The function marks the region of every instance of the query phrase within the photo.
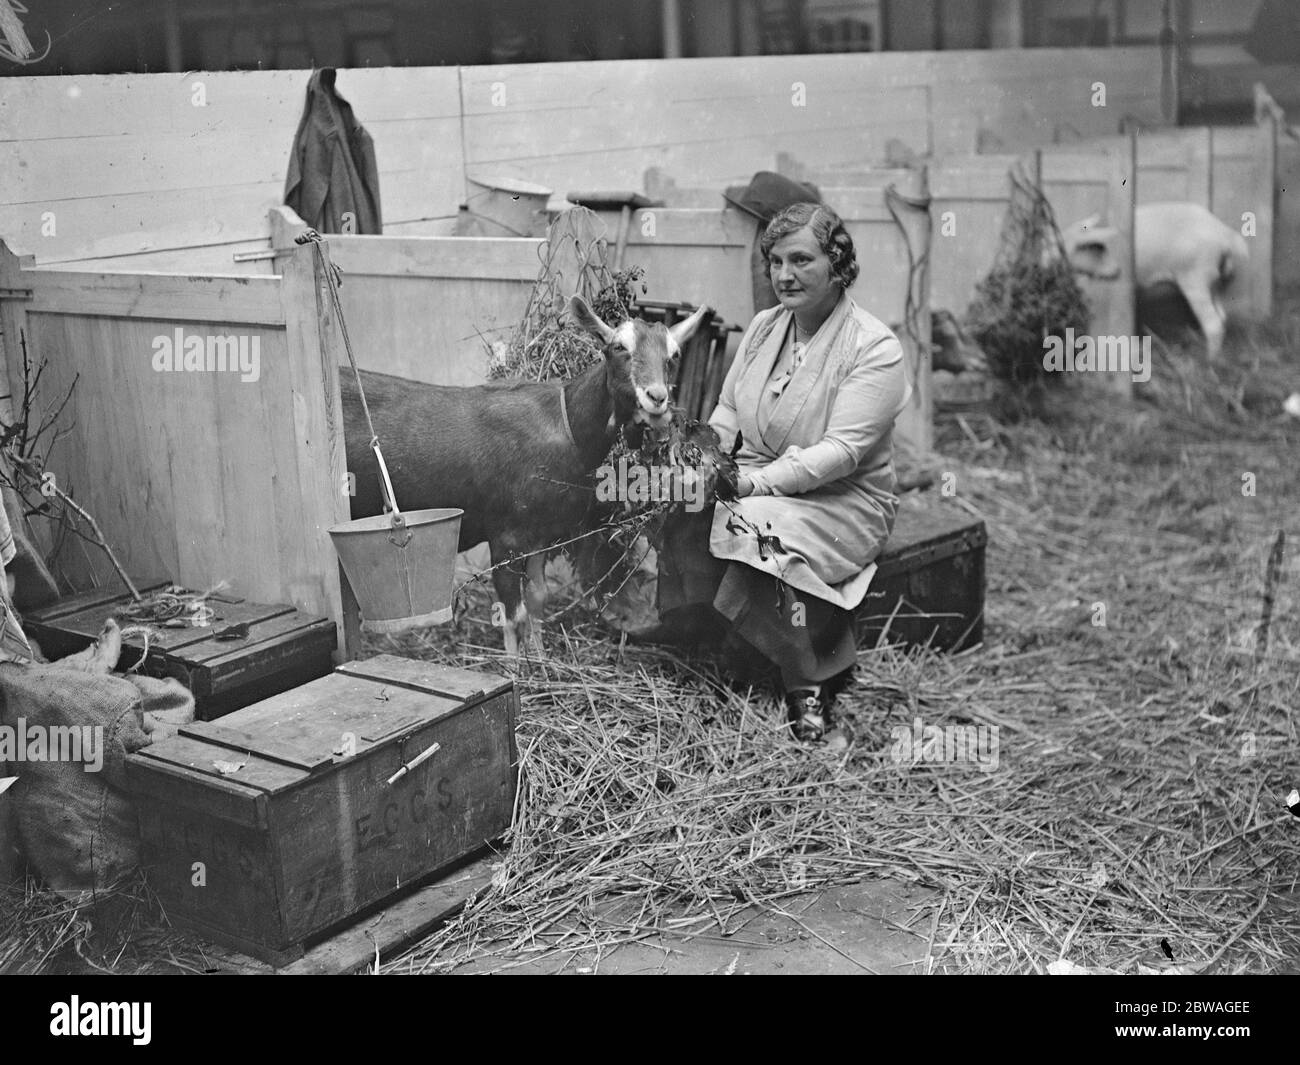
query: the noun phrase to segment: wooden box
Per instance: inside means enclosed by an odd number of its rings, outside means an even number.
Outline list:
[[[517,766],[514,730],[517,704],[512,680],[385,655],[341,666],[335,673],[212,722],[199,722],[128,757],[128,779],[137,805],[146,875],[172,921],[276,965],[301,956],[304,945],[377,903],[390,899],[504,834],[512,818]],[[434,754],[410,764],[436,744]]]
[[[873,646],[884,631],[888,642],[930,646],[943,651],[960,651],[982,641],[985,588],[985,546],[988,539],[984,523],[953,507],[912,508],[905,503],[899,511],[893,531],[878,560],[878,569],[866,597],[854,613],[859,646]]]
[[[195,696],[197,718],[207,721],[330,673],[337,644],[335,624],[327,619],[306,615],[287,605],[265,605],[215,596],[208,601],[217,613],[210,626],[169,628],[152,625],[148,656],[141,671],[153,677],[178,677]],[[82,650],[97,638],[105,621],[131,602],[129,595],[97,590],[68,598],[23,616],[24,631],[39,644],[47,658],[54,659]],[[118,668],[124,670],[138,662],[145,645],[140,635],[125,640]],[[240,624],[248,625],[248,635],[233,639],[216,639],[217,632]],[[153,581],[137,585],[142,594],[167,586],[168,582]]]

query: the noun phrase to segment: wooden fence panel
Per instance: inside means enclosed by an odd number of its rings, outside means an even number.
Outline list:
[[[1209,209],[1230,228],[1244,233],[1251,256],[1243,275],[1229,290],[1229,298],[1252,315],[1266,317],[1272,313],[1275,240],[1277,129],[1274,119],[1267,117],[1254,127],[1213,128]]]
[[[473,385],[486,380],[492,341],[505,340],[521,320],[541,264],[539,238],[511,238],[331,235],[327,238],[333,262],[344,272],[340,294],[351,342],[360,367],[434,384]],[[273,242],[278,249],[293,249],[293,238],[305,227],[288,208],[277,208],[272,217]]]
[[[304,106],[308,71],[253,71],[147,75],[0,79],[0,171],[8,180],[0,196],[0,234],[17,246],[33,249],[41,264],[206,246],[236,249],[249,240],[266,241],[266,211],[282,202],[290,150]],[[379,68],[340,71],[337,87],[375,140],[385,220],[397,223],[453,215],[464,193],[460,140],[460,91],[455,68]]]
[[[60,424],[69,430],[48,456],[47,468],[92,513],[128,570],[145,575],[165,574],[193,588],[228,581],[234,593],[265,602],[287,601],[305,610],[340,617],[337,566],[326,528],[348,517],[337,374],[338,334],[311,248],[302,248],[284,261],[281,277],[98,273],[40,268],[0,244],[0,311],[9,391],[22,394],[21,335],[33,364],[46,360],[38,401],[49,407],[77,382]],[[214,355],[227,340],[244,346],[244,372],[222,370],[163,372],[155,362],[166,343],[195,344]],[[69,573],[94,584],[117,582],[99,550],[70,548],[62,559]]]
[[[1090,332],[1097,337],[1131,337],[1137,334],[1133,263],[1133,232],[1137,177],[1135,147],[1132,136],[1091,140],[1083,145],[1061,145],[1039,150],[1042,187],[1062,230],[1092,215],[1101,215],[1101,224],[1116,230],[1110,245],[1110,255],[1120,268],[1120,276],[1114,279],[1077,278],[1092,309]],[[1117,372],[1098,375],[1101,383],[1124,395],[1131,394],[1131,377]]]

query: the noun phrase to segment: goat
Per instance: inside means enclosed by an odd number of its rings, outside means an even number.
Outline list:
[[[468,387],[438,386],[362,370],[362,383],[393,484],[396,501],[403,509],[458,508],[464,511],[460,534],[460,550],[488,541],[494,587],[505,613],[504,640],[507,654],[519,655],[521,642],[541,654],[540,634],[530,621],[545,605],[544,567],[546,550],[583,532],[594,502],[589,477],[609,452],[622,425],[636,421],[662,431],[671,421],[667,371],[709,310],[703,307],[671,328],[632,319],[611,329],[576,295],[568,304],[574,320],[602,343],[604,360],[569,381],[498,382]],[[382,514],[377,468],[353,375],[341,374],[347,466],[356,476],[353,517]]]
[[[1245,238],[1201,206],[1180,201],[1142,205],[1135,209],[1134,238],[1135,284],[1140,294],[1169,283],[1175,284],[1186,300],[1205,337],[1208,357],[1215,358],[1221,350],[1227,317],[1222,296],[1250,257]],[[1121,272],[1111,253],[1110,243],[1117,232],[1112,228],[1099,226],[1100,217],[1095,215],[1068,228],[1063,235],[1070,261],[1078,272],[1102,279],[1115,279]]]

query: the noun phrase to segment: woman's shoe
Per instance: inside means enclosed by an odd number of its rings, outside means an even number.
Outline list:
[[[808,689],[796,689],[786,693],[784,700],[791,729],[795,738],[802,742],[816,742],[821,740],[830,724],[830,708],[818,692]]]

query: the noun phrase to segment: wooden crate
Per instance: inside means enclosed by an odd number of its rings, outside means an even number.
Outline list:
[[[514,804],[517,759],[514,736],[517,701],[512,681],[498,676],[384,655],[342,666],[332,674],[223,718],[186,727],[179,735],[128,756],[128,779],[138,807],[145,872],[172,922],[277,965],[301,956],[307,943],[323,938],[360,912],[410,889],[506,832]],[[436,744],[439,750],[398,778],[396,773]]]
[[[988,540],[984,522],[952,508],[913,509],[905,505],[900,508],[895,527],[878,560],[878,571],[855,617],[859,646],[873,646],[884,632],[887,642],[926,645],[945,651],[960,651],[982,641],[985,588],[985,546]]]
[[[304,614],[287,605],[266,605],[216,596],[208,601],[217,613],[210,626],[175,628],[154,626],[142,672],[154,677],[176,677],[195,695],[197,718],[208,721],[330,673],[338,637],[333,621]],[[56,659],[83,649],[97,638],[105,621],[130,603],[130,596],[101,589],[70,597],[23,617],[24,631],[39,644],[47,658]],[[134,636],[125,641],[118,668],[124,670],[138,663],[144,649],[143,637]],[[234,639],[216,639],[214,633],[239,624],[248,624],[248,636]],[[168,586],[169,581],[136,582],[142,594]]]

